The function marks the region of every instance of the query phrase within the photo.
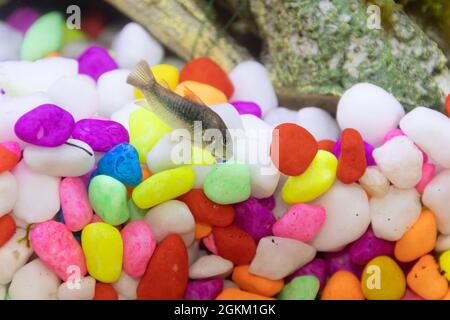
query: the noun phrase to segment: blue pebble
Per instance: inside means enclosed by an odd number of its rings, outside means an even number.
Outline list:
[[[142,173],[139,161],[138,151],[131,145],[127,143],[122,143],[117,145],[107,152],[100,160],[97,168],[98,174],[107,175],[116,179],[129,186],[136,186],[142,181]]]

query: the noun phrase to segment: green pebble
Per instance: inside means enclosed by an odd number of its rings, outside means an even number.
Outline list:
[[[204,185],[204,191],[206,196],[211,200],[219,204],[231,204],[241,202],[249,198],[251,194],[251,186],[250,169],[248,165],[240,163],[230,162],[215,164],[214,166],[205,178]]]
[[[145,218],[145,216],[148,211],[148,209],[142,209],[136,206],[136,205],[132,199],[130,198],[128,201],[128,207],[130,215],[129,219],[129,223],[130,222],[138,220],[144,220]]]
[[[63,16],[59,12],[53,11],[42,16],[37,20],[33,24],[28,30],[24,38],[21,49],[21,59],[34,61],[43,58],[51,53],[59,50],[62,44],[64,21]]]
[[[6,293],[4,301],[5,300],[11,300],[11,298],[9,293]]]
[[[301,276],[294,278],[289,284],[285,285],[283,289],[278,296],[278,299],[283,300],[314,300],[316,297],[320,287],[320,282],[316,277],[307,275],[305,276]]]
[[[112,225],[119,225],[127,221],[130,215],[127,203],[127,190],[124,184],[114,178],[104,175],[98,175],[91,180],[89,187],[89,199],[93,209],[103,220],[103,221]]]

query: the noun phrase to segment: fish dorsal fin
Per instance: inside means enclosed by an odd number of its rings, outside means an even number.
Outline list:
[[[154,82],[155,78],[147,62],[143,60],[142,60],[137,63],[137,64],[134,71],[129,75],[127,79],[127,83],[133,86],[138,88],[142,88]]]
[[[184,97],[192,101],[193,102],[203,106],[207,106],[193,91],[186,86],[184,86]]]

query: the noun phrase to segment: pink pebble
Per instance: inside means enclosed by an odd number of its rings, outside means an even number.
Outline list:
[[[61,208],[63,212],[64,220],[67,228],[73,232],[79,231],[91,221],[93,216],[93,212],[90,203],[86,187],[81,178],[75,177],[67,177],[62,180],[59,191],[60,193]]]
[[[403,131],[400,129],[393,129],[386,134],[384,138],[384,143],[390,140],[395,137],[399,136],[403,136],[405,135]]]
[[[218,255],[218,251],[214,241],[213,234],[211,233],[206,237],[202,239],[203,243],[208,250],[212,253],[216,255]]]
[[[318,232],[325,221],[326,215],[325,209],[322,207],[317,205],[297,204],[290,207],[286,213],[273,225],[272,230],[275,236],[291,238],[304,242],[310,241]]]
[[[22,153],[20,146],[17,142],[13,141],[6,141],[8,142],[4,142],[0,143],[0,145],[12,152],[16,155],[19,160],[21,159]]]
[[[32,229],[30,235],[31,246],[39,258],[65,282],[69,277],[74,275],[82,277],[87,273],[84,254],[80,245],[72,234],[64,224],[51,220],[35,225]],[[78,270],[74,270],[74,267],[78,267]]]
[[[427,185],[432,179],[434,175],[435,169],[435,165],[428,163],[423,163],[422,170],[422,177],[418,184],[415,186],[416,190],[420,193],[423,193],[424,190]]]
[[[141,277],[145,271],[148,263],[156,247],[156,241],[149,225],[145,222],[141,220],[139,220],[128,223],[121,231],[123,242],[123,266],[126,273],[133,277]]]

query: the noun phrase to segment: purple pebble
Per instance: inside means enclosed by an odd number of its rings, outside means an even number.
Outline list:
[[[20,7],[12,12],[7,18],[6,21],[9,25],[19,31],[23,34],[25,34],[31,25],[39,18],[40,14],[37,10],[31,7]]]
[[[71,114],[65,110],[53,104],[45,104],[37,107],[21,116],[15,124],[14,130],[16,135],[22,140],[28,143],[35,145],[47,147],[56,147],[65,143],[71,136],[75,121]]]
[[[79,74],[85,74],[91,77],[96,80],[103,74],[109,71],[117,69],[118,67],[117,63],[114,60],[109,54],[107,50],[102,47],[97,45],[93,45],[85,50],[78,58],[79,68]]]
[[[307,264],[297,270],[285,278],[286,283],[292,281],[296,277],[306,275],[310,275],[315,276],[319,280],[320,284],[320,291],[324,288],[327,275],[327,266],[326,261],[320,258],[316,258]]]
[[[272,225],[277,221],[271,211],[261,204],[256,198],[250,198],[245,201],[234,205],[235,211],[235,223],[245,231],[252,236],[255,241],[259,241],[261,238],[272,235]]]
[[[72,135],[76,139],[83,141],[90,145],[94,151],[102,152],[106,152],[117,145],[125,142],[129,143],[129,138],[128,131],[118,122],[108,120],[88,119],[82,119],[76,123]]]
[[[374,147],[368,143],[364,141],[364,146],[367,166],[377,165],[373,157],[373,153]],[[342,140],[340,137],[336,142],[334,146],[332,151],[338,160],[339,159]]]
[[[208,279],[204,280],[198,280],[190,281],[187,285],[185,293],[185,300],[213,300],[222,292],[223,288],[224,281],[221,279]]]
[[[253,102],[243,101],[233,101],[235,102],[230,102],[235,108],[238,112],[240,114],[251,114],[261,118],[262,114],[261,107],[260,109],[259,105]]]
[[[258,198],[258,202],[269,210],[273,210],[275,207],[276,206],[275,199],[273,196],[268,196],[270,197],[259,199]]]
[[[349,250],[351,261],[356,264],[364,266],[371,260],[376,257],[383,255],[388,256],[392,256],[394,251],[395,242],[391,242],[386,240],[381,239],[376,237],[371,227],[357,240],[351,245]]]
[[[324,254],[324,258],[327,264],[327,269],[328,275],[332,275],[336,272],[342,270],[350,271],[354,274],[359,278],[362,272],[362,266],[353,263],[350,258],[349,247],[347,247],[342,250],[337,252],[327,252]]]

